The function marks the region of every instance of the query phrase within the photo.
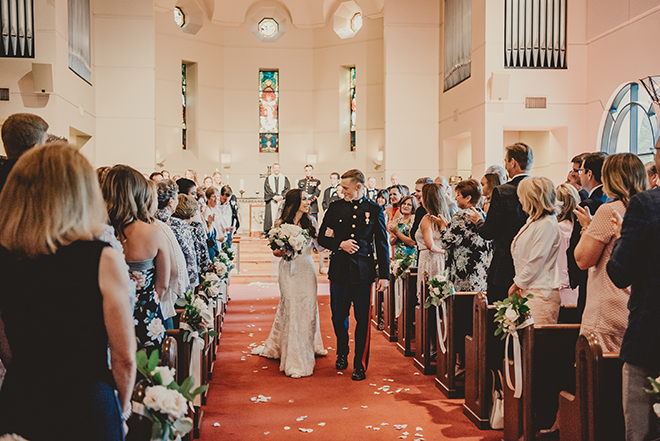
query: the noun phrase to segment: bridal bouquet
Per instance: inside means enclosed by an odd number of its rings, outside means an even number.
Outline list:
[[[133,399],[139,398],[144,409],[142,413],[153,422],[151,439],[174,440],[178,436],[185,436],[193,427],[193,422],[191,418],[186,416],[194,398],[208,389],[207,385],[201,386],[191,391],[194,381],[194,377],[189,377],[179,386],[174,380],[175,370],[165,366],[158,366],[159,356],[159,350],[154,350],[148,358],[144,349],[136,353],[136,362],[138,371],[145,377],[143,381],[146,388],[143,394],[134,393]]]
[[[525,304],[529,299],[534,298],[532,294],[522,297],[516,292],[512,297],[509,297],[502,301],[495,302],[494,305],[497,309],[494,320],[498,325],[494,335],[496,336],[502,334],[503,340],[507,334],[511,334],[517,331],[519,326],[525,322],[527,314],[531,309]]]
[[[397,252],[394,257],[390,264],[390,270],[393,275],[395,279],[404,279],[406,276],[406,271],[414,262],[414,255],[406,255],[401,252]]]
[[[194,297],[193,290],[188,290],[182,298],[177,299],[176,305],[184,308],[185,312],[181,315],[180,328],[184,330],[183,338],[186,342],[190,341],[194,338],[203,338],[207,332],[210,337],[214,337],[219,334],[213,330],[213,318],[205,301],[199,297]]]
[[[440,306],[443,301],[454,294],[454,288],[447,278],[447,272],[445,271],[442,275],[434,277],[427,281],[427,284],[429,288],[428,295],[423,308],[429,308],[431,305],[436,306]]]
[[[276,250],[280,249],[285,251],[286,253],[283,259],[289,261],[302,253],[305,244],[310,238],[308,231],[296,225],[290,224],[280,224],[270,230],[268,234],[269,244],[272,250]]]

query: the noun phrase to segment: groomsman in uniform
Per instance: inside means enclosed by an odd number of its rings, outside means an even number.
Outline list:
[[[379,191],[376,187],[376,178],[370,176],[367,180],[367,184],[366,195],[367,199],[376,202],[377,196]]]
[[[377,277],[373,254],[375,249],[378,262],[378,280],[377,289],[382,292],[387,288],[389,277],[389,254],[385,220],[382,208],[374,202],[365,199],[365,178],[361,171],[354,169],[348,171],[341,176],[341,183],[344,199],[331,204],[325,214],[318,238],[320,245],[331,251],[329,272],[333,328],[337,339],[337,349],[336,370],[343,370],[348,367],[349,339],[346,323],[352,304],[356,321],[354,336],[355,344],[353,381],[365,380],[369,357],[371,289],[371,285]]]
[[[280,165],[276,162],[272,167],[272,174],[267,177],[264,182],[264,199],[266,203],[265,215],[264,216],[264,235],[266,235],[277,218],[279,208],[285,194],[290,188],[290,184],[288,178],[280,174]]]
[[[337,188],[339,184],[340,176],[337,172],[333,172],[330,176],[331,186],[325,189],[322,204],[323,210],[326,211],[331,203],[342,198],[338,195]]]
[[[313,177],[313,172],[314,168],[311,164],[307,164],[304,169],[306,177],[303,179],[298,181],[298,188],[304,191],[307,195],[309,202],[310,200],[309,214],[318,220],[318,204],[317,200],[320,195],[321,189],[321,181]]]

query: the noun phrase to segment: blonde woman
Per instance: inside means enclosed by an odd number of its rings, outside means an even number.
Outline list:
[[[528,220],[513,240],[511,250],[515,272],[514,281],[508,292],[510,298],[515,292],[523,296],[533,294],[533,298],[527,303],[536,324],[552,324],[557,323],[560,306],[560,274],[557,259],[561,243],[561,232],[556,218],[557,210],[555,185],[548,178],[540,177],[532,177],[520,181],[517,191],[523,211],[529,215]]]
[[[619,352],[628,321],[628,312],[627,305],[630,295],[630,287],[622,289],[616,287],[608,276],[606,269],[614,244],[615,225],[611,220],[615,212],[623,217],[631,197],[647,189],[649,184],[645,167],[639,158],[631,153],[609,155],[605,160],[602,169],[603,190],[614,201],[601,205],[592,219],[588,211],[580,207],[575,212],[583,228],[580,240],[575,250],[575,258],[580,269],[590,269],[587,285],[587,294],[584,314],[582,318],[581,333],[591,332],[597,335],[604,352]]]
[[[557,188],[557,197],[560,208],[558,218],[561,234],[561,243],[558,258],[561,286],[560,291],[561,301],[561,305],[577,305],[578,301],[578,288],[570,288],[570,279],[568,269],[567,249],[570,247],[570,239],[573,231],[575,219],[574,211],[580,202],[580,197],[578,191],[572,184],[566,183],[562,183]]]
[[[0,258],[0,307],[4,333],[0,333],[0,342],[8,341],[12,354],[2,353],[7,373],[0,395],[0,433],[15,433],[29,440],[47,440],[61,437],[76,441],[90,440],[123,441],[122,422],[130,416],[130,403],[136,370],[135,360],[136,342],[128,295],[128,275],[120,255],[107,244],[94,239],[103,229],[107,216],[95,172],[85,157],[64,141],[37,147],[22,155],[11,172],[0,198]],[[54,340],[48,344],[36,344],[52,334],[56,329],[61,341]],[[109,346],[112,370],[108,368],[107,346]],[[39,380],[47,369],[48,381]]]

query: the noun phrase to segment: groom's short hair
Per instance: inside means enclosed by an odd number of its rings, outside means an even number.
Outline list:
[[[355,183],[359,183],[363,185],[365,184],[365,179],[364,175],[360,170],[356,169],[351,169],[343,174],[340,179],[349,179],[353,182]]]

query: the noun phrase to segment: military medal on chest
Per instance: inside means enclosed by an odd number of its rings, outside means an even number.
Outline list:
[[[370,212],[365,212],[365,221],[366,225],[369,225],[370,221]]]

